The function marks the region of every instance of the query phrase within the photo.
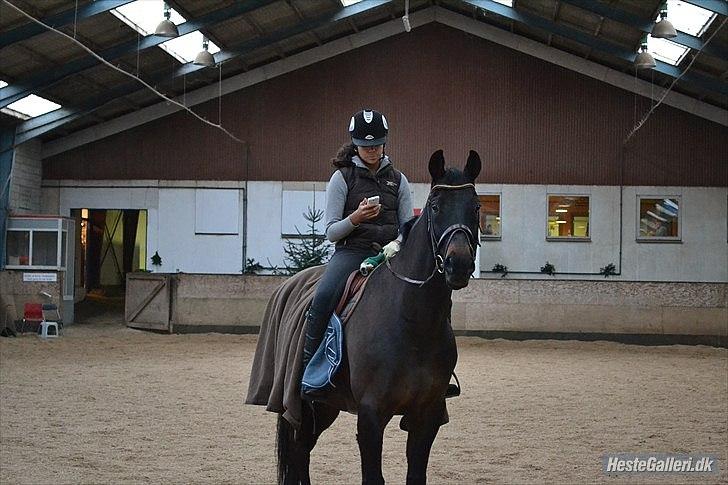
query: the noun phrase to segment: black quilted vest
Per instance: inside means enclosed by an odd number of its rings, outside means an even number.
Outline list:
[[[345,238],[337,242],[337,247],[349,247],[359,249],[373,249],[377,250],[397,237],[399,231],[398,210],[398,196],[401,177],[401,173],[390,164],[374,174],[366,168],[354,166],[339,168],[346,182],[348,191],[343,217],[347,217],[355,211],[363,198],[378,195],[382,206],[378,217],[374,220],[361,223]]]

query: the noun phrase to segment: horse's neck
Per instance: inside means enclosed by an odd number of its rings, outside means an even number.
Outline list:
[[[434,325],[440,324],[450,311],[452,290],[446,285],[444,275],[435,271],[435,259],[428,230],[426,217],[424,214],[412,228],[407,239],[398,255],[391,260],[393,269],[399,274],[413,279],[422,280],[428,279],[434,272],[434,276],[422,286],[402,281],[397,278],[398,289],[401,293],[401,306],[404,314],[421,324],[430,321]]]

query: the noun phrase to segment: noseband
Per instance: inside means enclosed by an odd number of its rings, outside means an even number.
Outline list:
[[[436,185],[432,187],[425,208],[425,214],[427,218],[427,231],[431,242],[432,254],[434,261],[434,267],[433,271],[427,279],[423,280],[413,279],[403,275],[398,274],[391,266],[389,260],[386,260],[386,265],[393,275],[402,280],[409,283],[418,285],[422,287],[438,273],[442,274],[444,271],[444,259],[440,252],[441,246],[448,247],[453,237],[459,232],[465,233],[468,243],[468,247],[471,259],[475,259],[476,247],[480,245],[470,228],[463,224],[453,224],[446,228],[438,239],[435,235],[432,223],[432,211],[430,203],[433,193],[437,190],[458,190],[471,188],[475,191],[475,185],[471,183],[459,185]]]

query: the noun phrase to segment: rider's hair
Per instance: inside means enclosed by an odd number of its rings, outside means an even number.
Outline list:
[[[356,148],[354,144],[350,142],[345,144],[340,147],[335,157],[332,158],[331,161],[333,165],[339,168],[350,166],[355,166],[351,158],[357,154]]]

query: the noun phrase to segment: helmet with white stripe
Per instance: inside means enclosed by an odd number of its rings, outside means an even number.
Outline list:
[[[349,130],[353,144],[359,146],[370,146],[383,145],[387,143],[388,125],[386,118],[378,111],[365,109],[353,115],[350,121]]]

